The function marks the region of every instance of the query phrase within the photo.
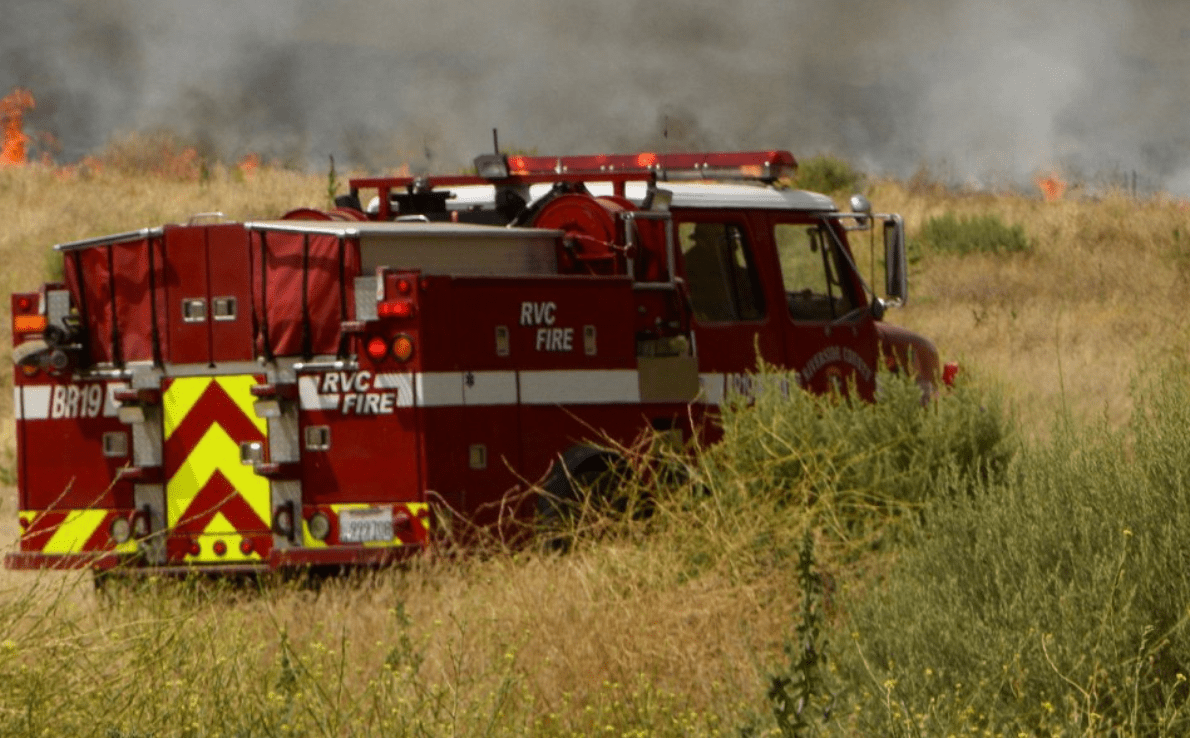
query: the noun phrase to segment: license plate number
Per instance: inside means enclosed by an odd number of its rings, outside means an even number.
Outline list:
[[[356,543],[382,541],[386,542],[393,540],[393,515],[391,506],[377,508],[350,508],[339,511],[339,541],[345,543]]]

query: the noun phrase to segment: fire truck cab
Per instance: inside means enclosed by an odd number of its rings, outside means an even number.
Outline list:
[[[797,165],[790,153],[776,152],[578,157],[480,157],[475,176],[357,179],[334,211],[299,209],[275,220],[235,223],[204,219],[58,245],[66,280],[12,297],[21,541],[5,563],[11,568],[86,567],[157,571],[254,572],[288,567],[384,564],[430,543],[435,522],[452,518],[487,527],[533,518],[534,491],[568,478],[608,440],[627,444],[648,429],[676,434],[715,433],[707,414],[731,391],[748,391],[756,360],[791,369],[808,391],[849,390],[871,399],[880,361],[905,366],[928,387],[938,374],[937,353],[927,339],[880,322],[884,311],[907,298],[903,225],[898,215],[875,214],[861,197],[844,214],[825,196],[777,186]],[[862,275],[849,244],[855,233],[880,241],[885,275],[879,294]]]

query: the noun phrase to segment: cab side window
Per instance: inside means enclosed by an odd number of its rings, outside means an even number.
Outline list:
[[[817,225],[799,224],[777,224],[773,232],[780,259],[782,274],[790,315],[795,320],[827,321],[843,316],[855,306],[850,283],[840,278],[847,268],[844,261],[837,253],[830,236]]]
[[[711,222],[685,223],[679,225],[678,233],[691,300],[696,318],[702,322],[748,321],[762,319],[766,313],[759,277],[744,229],[736,223]]]

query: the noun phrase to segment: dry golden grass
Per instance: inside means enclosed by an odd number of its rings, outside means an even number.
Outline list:
[[[912,270],[910,305],[889,318],[933,338],[945,358],[957,359],[965,366],[1004,385],[1028,431],[1043,432],[1063,408],[1082,419],[1102,415],[1115,425],[1127,418],[1131,405],[1128,393],[1133,373],[1172,356],[1186,356],[1190,334],[1180,315],[1180,300],[1190,280],[1190,208],[1184,203],[1160,198],[1140,202],[1119,194],[1093,199],[1070,199],[1054,202],[1011,194],[951,194],[927,188],[919,192],[894,182],[875,185],[871,198],[879,207],[904,214],[910,241],[928,219],[949,212],[961,215],[996,214],[1009,224],[1021,224],[1035,246],[1030,254],[963,256],[925,253]]]

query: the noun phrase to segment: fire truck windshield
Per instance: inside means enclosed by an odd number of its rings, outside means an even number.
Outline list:
[[[849,262],[840,252],[830,234],[823,231],[827,226],[821,224],[791,223],[780,223],[775,226],[773,235],[780,259],[783,281],[791,317],[795,320],[819,321],[834,320],[851,312],[859,301],[855,295]]]

